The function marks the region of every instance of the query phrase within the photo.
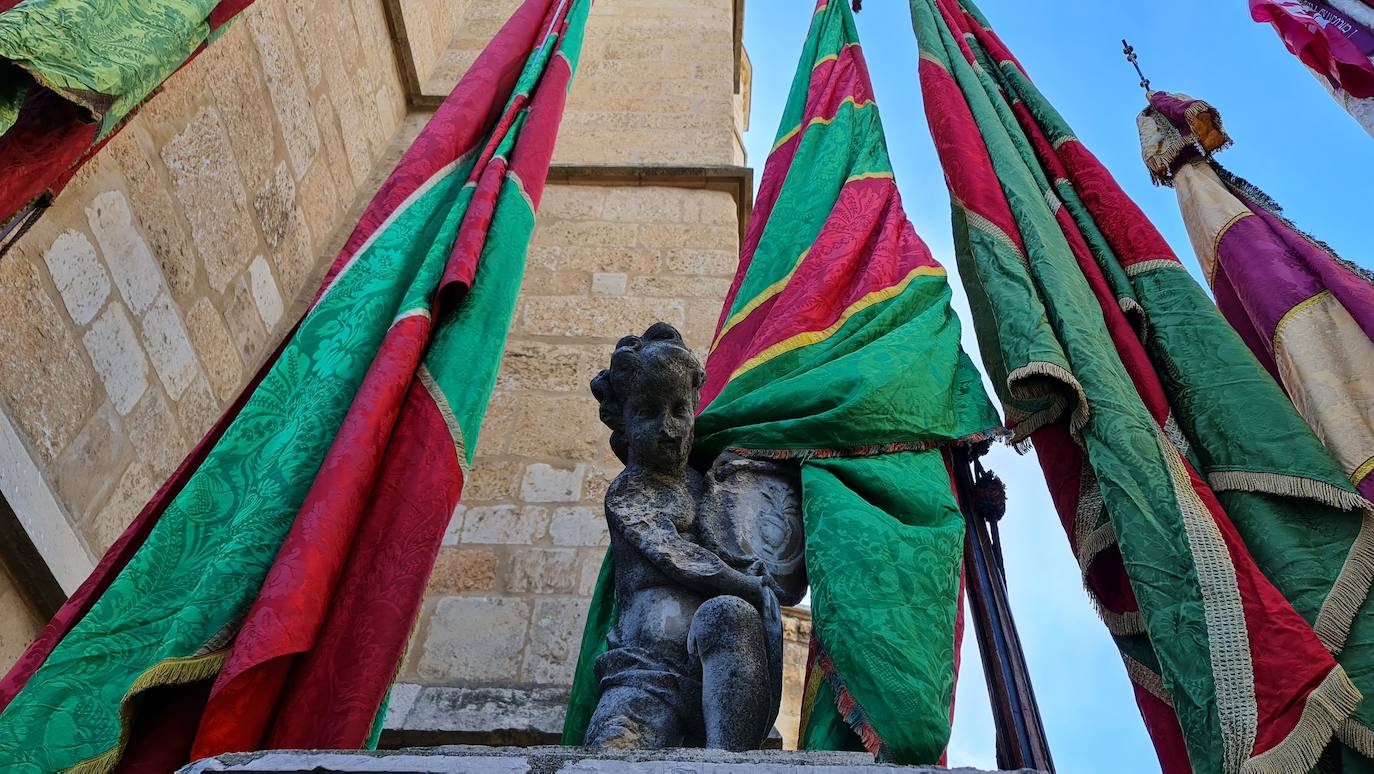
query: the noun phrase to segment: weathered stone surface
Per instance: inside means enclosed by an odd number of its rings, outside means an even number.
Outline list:
[[[86,211],[90,226],[120,293],[129,309],[138,315],[147,311],[164,287],[160,270],[148,246],[134,226],[127,198],[121,191],[108,191],[96,196]]]
[[[297,178],[305,173],[319,148],[320,139],[305,81],[292,49],[292,42],[279,4],[267,4],[253,9],[248,19],[263,65],[263,70],[292,167]]]
[[[0,296],[6,300],[0,307],[0,349],[7,359],[6,367],[0,369],[0,392],[16,424],[45,462],[52,460],[79,431],[92,408],[94,378],[66,321],[67,315],[60,309],[42,283],[39,270],[17,251],[0,260]]]
[[[514,462],[484,458],[479,458],[472,470],[470,479],[464,484],[463,499],[472,502],[484,502],[498,500],[516,500],[518,495],[518,482],[522,479],[523,466]]]
[[[166,478],[181,462],[188,449],[178,423],[166,400],[158,390],[154,389],[148,392],[135,408],[125,419],[125,428],[137,452],[139,459],[146,464],[151,475],[160,481]]]
[[[267,341],[268,332],[251,288],[249,277],[240,277],[234,281],[226,296],[224,304],[224,316],[242,360],[248,367],[251,373],[257,368]]]
[[[556,549],[532,548],[513,554],[507,587],[512,591],[546,594],[568,594],[575,591],[579,578],[578,557],[575,550],[563,548]]]
[[[461,550],[444,550],[440,552],[430,578],[427,591],[433,594],[450,595],[474,591],[490,591],[495,590],[499,558],[494,551],[486,549],[465,549]]]
[[[84,519],[115,482],[112,477],[92,473],[113,468],[129,458],[132,448],[122,428],[119,417],[111,403],[105,402],[94,414],[57,462],[54,483],[60,498],[76,520]]]
[[[264,236],[273,253],[278,274],[282,279],[282,290],[286,298],[293,300],[301,293],[314,266],[314,256],[311,246],[311,238],[303,216],[296,205],[295,185],[284,162],[278,166],[265,186],[255,196],[254,205]]]
[[[867,752],[792,751],[772,750],[735,753],[708,749],[614,750],[554,746],[524,747],[447,746],[371,752],[305,751],[275,751],[229,754],[191,764],[179,774],[270,772],[277,774],[305,774],[313,772],[415,774],[846,774],[850,772],[893,771],[914,774],[981,774],[977,769],[877,764]],[[464,715],[489,715],[528,698],[500,696],[478,689],[431,701],[434,706]],[[423,688],[409,716],[432,711],[426,704],[439,689]],[[1029,769],[1004,774],[1036,774]],[[465,733],[456,729],[446,735],[461,736]]]
[[[340,191],[336,186],[326,158],[321,156],[303,176],[297,189],[297,203],[305,223],[309,224],[308,233],[314,237],[309,246],[313,267],[318,261],[318,256],[326,247],[325,243],[332,235],[339,219]],[[345,224],[350,230],[354,224]]]
[[[271,109],[265,109],[269,101],[259,57],[250,34],[250,25],[233,25],[206,53],[216,53],[226,68],[233,68],[217,81],[212,93],[223,118],[244,185],[249,190],[257,190],[267,181],[278,160],[278,143]],[[248,14],[258,14],[258,9],[249,7]]]
[[[18,590],[18,584],[0,567],[0,620],[5,621],[5,625],[0,627],[0,664],[11,664],[18,660],[31,641],[42,629],[43,621],[30,607]]]
[[[501,597],[450,598],[439,601],[418,668],[419,676],[429,679],[457,679],[475,681],[495,681],[508,680],[517,673],[528,627],[531,606],[527,601]]]
[[[188,334],[202,365],[204,372],[220,401],[228,401],[235,397],[244,377],[243,366],[225,322],[208,298],[200,298],[187,313],[186,325]]]
[[[269,265],[264,257],[259,254],[249,266],[249,279],[252,298],[262,320],[268,327],[275,327],[282,317],[283,311],[283,303]]]
[[[678,327],[685,323],[685,308],[680,300],[621,297],[599,297],[591,304],[584,298],[543,297],[527,299],[521,332],[537,335],[614,338],[612,331],[646,327],[658,319]]]
[[[147,359],[127,313],[121,304],[111,304],[93,323],[83,337],[84,345],[113,405],[119,413],[126,414],[133,408],[147,389]]]
[[[187,439],[193,442],[203,437],[220,416],[220,404],[213,394],[206,378],[202,375],[192,382],[178,402],[177,410],[180,423],[186,434]]]
[[[592,552],[582,551],[580,575],[577,592],[580,596],[589,597],[594,593],[601,568],[605,560],[604,552]]]
[[[324,78],[334,112],[338,122],[348,168],[351,178],[359,184],[368,179],[372,163],[369,145],[360,115],[358,97],[353,88],[343,54],[338,47],[328,47],[324,52]],[[352,27],[351,14],[341,14],[351,17],[346,23]],[[356,41],[356,29],[353,36]]]
[[[87,538],[96,554],[103,554],[140,512],[157,486],[146,465],[135,462],[129,466],[121,476],[110,498],[94,517],[85,530]]]
[[[137,117],[130,127],[115,135],[102,154],[113,161],[123,177],[134,219],[160,267],[163,279],[175,297],[183,298],[191,293],[198,270],[198,263],[179,208],[149,156],[140,145],[141,132],[135,128],[139,123]]]
[[[185,211],[197,214],[191,221],[193,243],[204,264],[210,286],[217,291],[222,291],[253,255],[255,245],[244,236],[254,232],[247,210],[247,197],[239,180],[231,147],[219,111],[208,107],[200,110],[184,129],[162,148],[161,157],[177,189],[178,197]]]
[[[549,533],[554,545],[580,547],[605,545],[608,541],[608,531],[606,522],[600,510],[583,506],[556,508],[553,512]]]
[[[74,230],[68,230],[55,239],[43,256],[54,284],[57,288],[72,320],[80,326],[90,322],[105,303],[111,289],[109,276],[97,257],[94,247],[86,236]]]
[[[592,275],[591,290],[594,295],[600,295],[621,296],[625,295],[627,288],[627,275],[623,273],[617,273],[597,272]]]
[[[405,729],[402,739],[425,743],[503,738],[525,744],[546,744],[556,742],[560,736],[569,692],[565,687],[473,687],[429,685],[422,687],[408,712],[402,716],[387,716],[386,727],[390,733]]]
[[[142,334],[147,353],[167,393],[175,400],[179,397],[199,373],[196,353],[189,338],[186,328],[174,303],[166,293],[156,299],[142,319]]]
[[[522,671],[524,681],[540,684],[566,685],[572,683],[572,674],[577,662],[588,605],[586,598],[537,599]]]
[[[526,467],[521,486],[521,497],[526,502],[537,503],[579,502],[582,498],[582,482],[587,467],[581,463],[567,467],[557,467],[542,463],[535,463]]]
[[[498,379],[498,386],[504,390],[538,390],[572,392],[580,396],[585,395],[590,381],[604,365],[602,347],[555,344],[516,338],[508,343]]]
[[[531,545],[546,533],[549,519],[548,509],[537,507],[519,507],[512,505],[470,507],[465,511],[461,536],[461,543],[481,544]]]
[[[730,277],[735,272],[738,262],[738,253],[732,249],[707,250],[690,247],[677,247],[664,250],[659,258],[655,268],[659,272],[677,274]]]
[[[322,74],[320,47],[333,42],[326,38],[317,21],[317,0],[286,0],[285,9],[308,86],[312,89],[319,84]]]

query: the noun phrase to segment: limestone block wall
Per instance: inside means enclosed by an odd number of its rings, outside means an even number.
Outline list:
[[[273,346],[300,315],[337,244],[335,233],[404,116],[404,98],[380,0],[259,0],[215,43],[173,77],[84,169],[0,265],[0,491],[65,590],[70,592],[256,371]],[[5,669],[36,630],[36,611],[11,612],[21,602],[7,574],[0,573],[0,669]]]
[[[572,87],[554,163],[605,164],[744,164],[744,153],[735,133],[735,26],[736,0],[597,0],[589,17],[582,59]],[[446,95],[521,0],[485,0],[471,4],[451,47],[442,54],[424,89],[426,93]]]

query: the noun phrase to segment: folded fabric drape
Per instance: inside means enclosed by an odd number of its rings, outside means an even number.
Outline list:
[[[1191,241],[1220,311],[1261,363],[1287,392],[1301,414],[1366,499],[1374,496],[1374,354],[1374,278],[1367,270],[1340,258],[1323,243],[1304,233],[1284,217],[1281,208],[1260,189],[1233,174],[1212,159],[1213,153],[1231,145],[1218,112],[1210,104],[1179,94],[1153,92],[1138,119],[1143,157],[1155,180],[1174,188]],[[1367,698],[1374,694],[1374,672],[1369,651],[1348,643],[1337,658]],[[1374,706],[1367,700],[1341,730],[1342,740],[1374,758],[1374,741],[1366,730],[1374,719]]]
[[[970,0],[911,0],[926,111],[952,195],[957,253],[984,359],[1017,440],[1033,444],[1088,590],[1118,646],[1166,772],[1308,771],[1337,732],[1344,735],[1361,700],[1361,672],[1346,673],[1331,654],[1366,647],[1374,619],[1363,612],[1374,566],[1374,516],[1368,503],[1138,208],[1054,110]]]
[[[0,224],[40,197],[59,193],[84,163],[117,132],[123,123],[165,80],[203,50],[252,0],[0,0]]]
[[[540,199],[591,0],[525,0],[430,121],[363,214],[304,319],[238,404],[198,447],[0,685],[0,770],[24,772],[170,770],[188,757],[266,748],[355,748],[368,743],[411,631],[446,526],[459,499],[501,358]]]
[[[1250,0],[1251,17],[1256,21],[1270,23],[1291,53],[1295,54],[1330,93],[1370,134],[1374,136],[1374,6],[1363,0]]]

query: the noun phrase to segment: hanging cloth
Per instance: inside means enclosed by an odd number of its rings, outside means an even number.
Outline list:
[[[412,628],[446,524],[457,505],[499,364],[566,95],[577,61],[590,0],[525,0],[436,113],[369,205],[307,314],[246,395],[153,500],[4,681],[0,719],[0,770],[106,772],[117,766],[175,769],[175,758],[268,748],[356,748],[368,743]]]
[[[1370,134],[1374,136],[1374,7],[1365,0],[1248,0],[1254,21],[1270,23],[1291,53],[1298,57],[1328,91]]]
[[[1365,498],[1374,498],[1374,326],[1374,279],[1367,270],[1339,258],[1328,247],[1296,228],[1265,193],[1212,161],[1212,154],[1231,145],[1218,112],[1208,103],[1179,94],[1153,92],[1138,121],[1144,160],[1155,181],[1174,188],[1193,246],[1220,310],[1261,363],[1287,392],[1301,414]],[[1374,653],[1348,642],[1338,658],[1366,696],[1374,696]],[[1366,756],[1374,756],[1374,702],[1365,702],[1339,736]]]
[[[947,273],[931,256],[903,211],[848,0],[819,0],[744,242],[737,273],[724,305],[708,361],[693,458],[703,467],[724,450],[759,458],[799,460],[814,636],[801,732],[802,746],[811,749],[866,749],[884,760],[931,764],[940,758],[949,740],[964,529],[943,452],[950,445],[991,439],[1000,425],[973,365],[960,348],[960,324],[951,310]],[[579,745],[599,693],[591,668],[614,618],[609,560],[593,597],[563,742]]]
[[[1179,94],[1153,92],[1138,120],[1144,157],[1156,181],[1175,189],[1194,248],[1221,311],[1264,366],[1287,391],[1301,413],[1367,498],[1374,498],[1374,353],[1374,279],[1366,269],[1345,261],[1284,218],[1281,207],[1260,190],[1212,161],[1211,153],[1230,145],[1219,115],[1208,103]]]
[[[165,80],[205,49],[252,0],[0,0],[0,225],[39,197],[58,194],[81,167],[121,128],[123,123]]]
[[[951,192],[956,248],[984,359],[1018,441],[1033,444],[1089,592],[1118,646],[1165,772],[1306,772],[1355,711],[1362,695],[1330,652],[1363,640],[1374,616],[1360,615],[1374,567],[1374,519],[1365,500],[1140,211],[1063,121],[969,0],[911,0],[926,111]]]

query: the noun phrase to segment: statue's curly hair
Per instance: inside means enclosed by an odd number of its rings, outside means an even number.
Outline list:
[[[642,351],[650,344],[661,343],[680,348],[695,365],[694,386],[698,388],[704,383],[705,373],[678,331],[669,323],[659,322],[649,327],[642,336],[627,336],[619,340],[612,354],[610,367],[601,371],[591,380],[590,389],[599,404],[599,418],[612,432],[610,443],[612,450],[622,462],[627,462],[628,450],[625,438],[624,411],[625,396],[634,391],[645,367]]]

